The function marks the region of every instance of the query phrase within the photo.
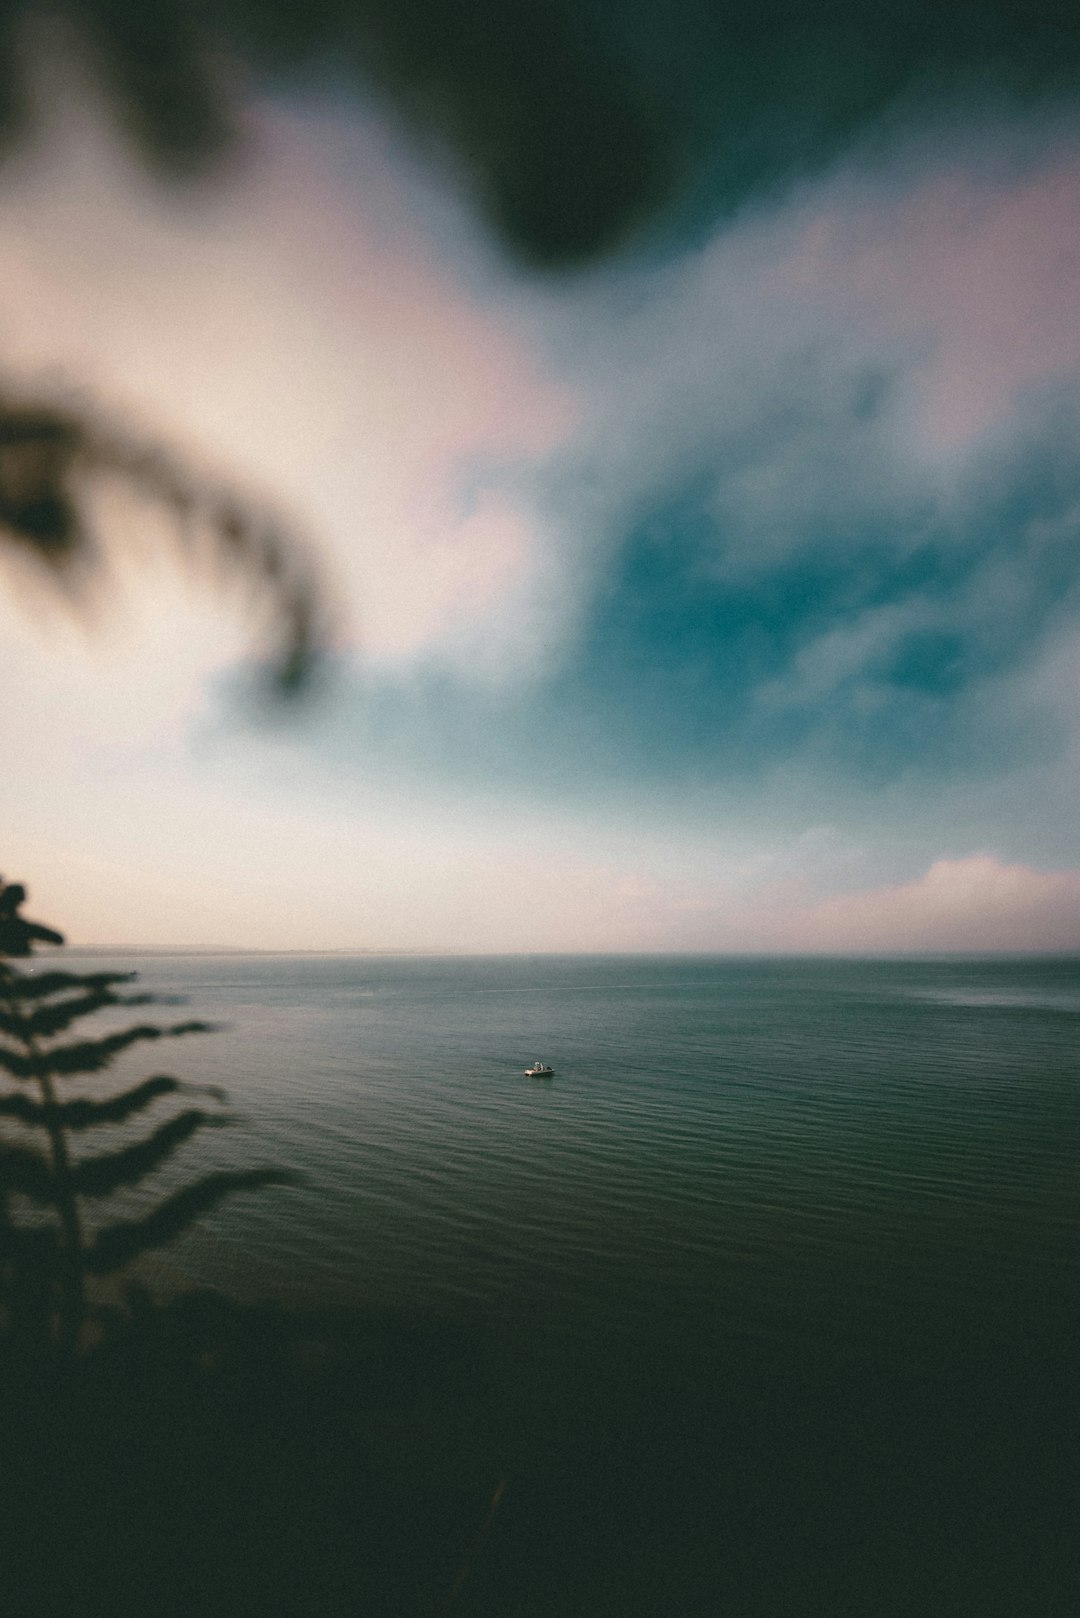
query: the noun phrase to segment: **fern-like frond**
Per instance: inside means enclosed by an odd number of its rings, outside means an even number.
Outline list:
[[[61,1033],[75,1021],[98,1010],[113,1006],[138,1006],[154,1003],[155,997],[152,993],[119,996],[108,988],[101,987],[89,990],[50,1005],[40,1005],[33,1011],[25,1014],[0,1011],[0,1031],[22,1040],[49,1038]]]
[[[85,1257],[88,1273],[101,1275],[114,1273],[139,1255],[170,1242],[180,1235],[196,1220],[232,1194],[273,1185],[296,1184],[298,1176],[286,1171],[266,1168],[244,1171],[220,1171],[206,1176],[167,1199],[141,1220],[118,1222],[101,1231]]]
[[[6,998],[19,1001],[45,998],[63,990],[76,989],[92,991],[110,989],[119,984],[132,981],[138,977],[136,972],[107,972],[87,974],[76,974],[64,971],[53,971],[42,973],[15,973],[10,971],[3,983],[3,993]]]
[[[45,1127],[53,1116],[66,1131],[82,1131],[101,1123],[121,1122],[143,1110],[160,1096],[178,1093],[209,1096],[220,1102],[225,1102],[225,1092],[217,1086],[188,1084],[166,1075],[156,1075],[120,1094],[100,1101],[77,1099],[58,1104],[53,1114],[49,1113],[44,1104],[22,1093],[0,1096],[0,1117],[9,1117],[29,1126]]]
[[[192,1108],[165,1122],[148,1138],[118,1151],[84,1159],[71,1169],[71,1185],[76,1194],[89,1197],[106,1196],[126,1186],[134,1185],[165,1163],[179,1146],[189,1139],[201,1127],[221,1127],[230,1122],[227,1115]]]
[[[190,1033],[213,1032],[215,1025],[201,1021],[190,1021],[165,1027],[153,1025],[137,1025],[127,1030],[92,1041],[82,1041],[54,1047],[46,1052],[25,1054],[0,1045],[0,1066],[18,1080],[31,1080],[45,1075],[66,1076],[98,1072],[106,1069],[117,1055],[136,1043],[183,1036]]]

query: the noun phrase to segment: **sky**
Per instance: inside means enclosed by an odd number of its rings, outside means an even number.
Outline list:
[[[849,33],[822,41],[837,87],[829,118],[796,73],[801,54],[780,29],[769,47],[786,72],[755,101],[719,72],[724,53],[680,7],[621,29],[617,75],[589,78],[566,138],[584,170],[610,121],[639,131],[620,172],[571,170],[559,223],[506,182],[502,124],[472,170],[402,116],[386,89],[322,73],[245,76],[236,95],[244,146],[215,178],[164,187],[119,134],[83,53],[40,30],[25,51],[39,109],[36,134],[0,161],[0,356],[6,394],[72,400],[277,511],[318,557],[335,628],[320,690],[289,710],[258,701],[251,669],[266,638],[257,603],[180,566],[168,530],[174,518],[108,481],[86,493],[103,577],[76,603],[20,565],[0,576],[2,873],[30,886],[30,911],[81,945],[323,949],[849,951],[1080,950],[1080,98],[1045,65],[1016,84],[991,63],[944,75],[858,72]],[[677,101],[687,116],[668,139],[663,109]]]

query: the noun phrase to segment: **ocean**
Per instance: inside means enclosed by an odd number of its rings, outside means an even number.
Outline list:
[[[133,1205],[209,1168],[271,1164],[297,1171],[299,1183],[235,1197],[141,1270],[153,1287],[216,1286],[240,1298],[385,1309],[457,1334],[479,1371],[452,1417],[432,1411],[433,1468],[468,1451],[507,1498],[458,1607],[479,1614],[700,1614],[704,1618],[869,1614],[1073,1615],[1080,1610],[1080,1397],[1078,1223],[1080,1212],[1080,961],[1073,959],[802,959],[165,954],[108,960],[221,1029],[126,1055],[99,1089],[157,1070],[226,1088],[237,1123],[195,1138]],[[524,1076],[535,1058],[555,1068],[550,1080]]]

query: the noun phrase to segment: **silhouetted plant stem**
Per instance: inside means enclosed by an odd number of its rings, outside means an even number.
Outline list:
[[[83,1318],[85,1292],[82,1232],[78,1204],[73,1189],[70,1159],[53,1080],[43,1053],[32,1035],[24,1033],[21,1040],[34,1073],[42,1100],[41,1120],[48,1137],[53,1198],[62,1233],[60,1293],[58,1317],[57,1345],[62,1355],[69,1355],[77,1346]],[[4,1008],[13,1023],[19,1019],[18,1002],[6,991],[2,997]],[[3,989],[8,991],[13,987],[14,975],[8,968],[1,968]]]
[[[57,1345],[62,1355],[69,1355],[77,1346],[83,1320],[85,1303],[84,1260],[81,1222],[77,1200],[74,1193],[70,1159],[53,1081],[32,1039],[27,1039],[27,1046],[32,1056],[41,1064],[37,1078],[43,1104],[44,1124],[49,1140],[56,1209],[62,1230],[62,1266]]]

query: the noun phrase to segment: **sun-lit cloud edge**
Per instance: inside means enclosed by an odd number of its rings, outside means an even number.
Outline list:
[[[1023,864],[1005,863],[992,854],[980,853],[957,859],[938,859],[923,875],[913,881],[832,897],[788,913],[775,923],[774,940],[786,950],[875,954],[902,952],[932,953],[1011,952],[1080,953],[1080,869],[1042,871]]]

